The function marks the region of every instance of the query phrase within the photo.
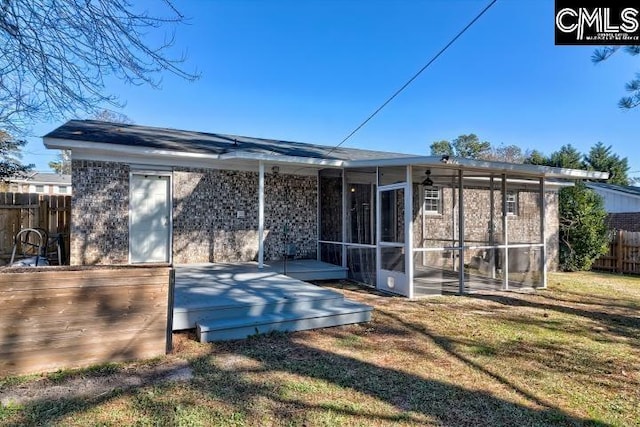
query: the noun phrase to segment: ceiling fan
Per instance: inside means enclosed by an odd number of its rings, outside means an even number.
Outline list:
[[[426,177],[422,182],[422,185],[425,186],[433,186],[433,182],[430,177],[431,173],[431,172],[429,169],[425,171]]]

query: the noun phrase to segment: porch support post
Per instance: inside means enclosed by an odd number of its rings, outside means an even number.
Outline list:
[[[409,294],[408,296],[411,300],[414,296],[414,290],[413,279],[414,273],[413,246],[413,195],[412,172],[412,166],[408,165],[406,168],[406,176],[405,207],[405,216],[404,220],[405,224],[405,264],[407,281],[409,286]]]
[[[489,245],[493,248],[490,249],[491,253],[491,278],[494,279],[496,278],[496,252],[495,247],[496,243],[495,238],[495,212],[494,189],[494,177],[492,174],[490,177],[490,188],[489,192],[490,202],[489,230]]]
[[[342,267],[347,269],[347,249],[345,243],[347,240],[347,212],[348,192],[346,174],[346,170],[341,168],[342,178],[342,230],[341,249]]]
[[[501,189],[502,197],[502,217],[503,233],[504,255],[502,261],[503,283],[503,289],[508,291],[509,287],[509,265],[508,230],[507,195],[507,175],[502,173],[502,185]]]
[[[465,256],[464,247],[465,243],[464,239],[465,227],[464,197],[463,174],[463,170],[459,170],[458,173],[459,188],[458,201],[458,212],[459,234],[458,246],[459,248],[459,294],[464,295],[464,283],[465,279],[464,268],[464,254]]]
[[[258,268],[261,269],[264,267],[264,162],[259,160],[259,182],[258,195],[259,199],[258,214],[258,237],[259,241],[258,254]]]
[[[547,253],[546,230],[546,218],[545,220],[546,212],[546,187],[545,178],[541,176],[540,181],[540,235],[543,245],[541,249],[542,251],[542,288],[547,288]]]

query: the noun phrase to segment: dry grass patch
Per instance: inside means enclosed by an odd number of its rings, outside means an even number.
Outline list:
[[[343,282],[330,285],[352,298],[376,306],[372,323],[287,334],[272,334],[241,341],[203,345],[195,342],[190,334],[176,334],[174,355],[153,363],[153,367],[186,359],[194,373],[190,381],[156,381],[129,388],[114,388],[107,393],[79,397],[72,394],[0,407],[0,425],[46,424],[69,425],[314,425],[511,425],[526,426],[555,425],[640,425],[640,279],[600,274],[578,273],[550,275],[550,289],[531,294],[493,293],[464,297],[445,296],[415,301],[372,294],[367,290]],[[84,377],[111,377],[133,369],[138,365],[119,365],[114,372],[82,371],[59,374],[59,378],[33,377],[0,382],[0,394],[49,382],[49,386]]]

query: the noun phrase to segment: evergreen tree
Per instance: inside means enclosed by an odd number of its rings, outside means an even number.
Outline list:
[[[574,147],[570,144],[561,146],[560,150],[553,153],[549,156],[549,162],[548,166],[563,168],[582,169],[584,165],[582,159],[582,154]]]
[[[634,78],[625,84],[625,90],[630,94],[627,96],[623,96],[618,103],[619,108],[628,109],[634,108],[640,105],[640,73],[636,73]],[[640,55],[640,45],[631,45],[629,46],[609,46],[595,50],[592,56],[592,61],[597,64],[607,59],[612,55],[621,49],[633,56],[637,56]]]
[[[614,184],[625,185],[629,185],[629,179],[628,175],[629,171],[628,160],[626,157],[621,159],[617,154],[613,154],[611,145],[607,147],[600,141],[590,149],[589,154],[584,157],[585,166],[590,170],[609,172],[609,178],[606,182]]]
[[[526,164],[549,166],[551,162],[549,158],[539,151],[533,149],[528,155],[523,162]]]
[[[4,131],[0,131],[0,181],[3,181],[10,177],[16,176],[26,172],[33,168],[33,165],[23,165],[21,159],[22,159],[21,150],[26,144],[26,141],[14,139],[11,135]]]

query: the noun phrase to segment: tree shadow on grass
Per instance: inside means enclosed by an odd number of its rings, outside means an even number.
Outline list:
[[[54,424],[71,416],[79,417],[96,407],[107,404],[113,399],[125,397],[134,412],[153,424],[164,425],[178,424],[184,414],[205,419],[214,424],[243,424],[264,420],[274,424],[314,425],[326,422],[333,424],[353,423],[362,424],[434,424],[450,426],[495,425],[539,426],[548,425],[608,425],[599,421],[574,417],[548,403],[520,391],[533,404],[529,407],[503,399],[484,391],[475,390],[405,372],[400,368],[389,368],[304,344],[291,334],[274,334],[238,341],[216,344],[211,353],[195,358],[191,364],[196,375],[190,382],[181,384],[167,383],[123,390],[87,399],[72,397],[55,401],[37,400],[26,405],[23,412],[29,416],[16,424]],[[502,382],[507,382],[490,373],[484,372]],[[439,344],[446,349],[449,345],[439,340]],[[460,357],[451,349],[452,356]]]
[[[539,302],[529,299],[519,298],[515,295],[499,294],[475,294],[468,297],[493,302],[504,306],[529,308],[552,311],[583,318],[598,322],[608,329],[609,332],[627,338],[635,347],[640,346],[640,340],[638,336],[640,329],[640,316],[631,314],[621,314],[604,311],[605,307],[600,310],[594,308],[593,310],[568,306],[559,304],[555,304],[548,302]]]
[[[211,396],[235,402],[248,402],[242,410],[250,412],[253,400],[265,397],[271,400],[306,410],[313,409],[330,410],[341,415],[357,417],[358,422],[394,422],[398,421],[423,422],[454,426],[471,425],[607,425],[598,421],[576,418],[549,404],[521,390],[516,390],[540,408],[535,409],[499,398],[487,392],[467,389],[453,384],[425,378],[396,369],[383,367],[347,356],[314,348],[292,340],[288,336],[254,338],[249,345],[243,343],[227,343],[222,346],[221,353],[237,355],[256,361],[262,369],[271,372],[284,372],[330,384],[339,388],[367,396],[394,407],[396,411],[392,414],[380,414],[356,405],[350,407],[338,399],[330,403],[317,403],[312,405],[297,398],[283,398],[277,387],[261,385],[257,387],[235,371],[232,382],[243,384],[241,393],[229,395],[229,387],[221,388],[215,385],[226,380],[216,377],[204,377],[201,388],[210,390]],[[501,382],[508,384],[505,380],[478,367],[473,366]],[[204,367],[216,362],[211,358],[199,361]]]

